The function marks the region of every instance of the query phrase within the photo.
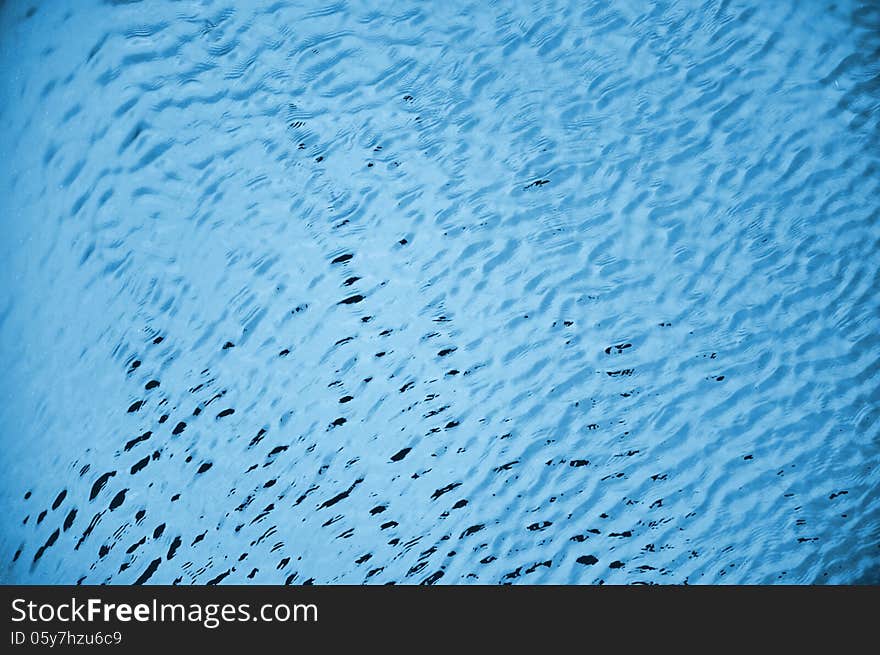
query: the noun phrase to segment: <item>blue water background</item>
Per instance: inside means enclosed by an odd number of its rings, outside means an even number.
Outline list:
[[[880,583],[880,5],[869,2],[722,1],[414,2],[88,2],[6,2],[0,9],[0,356],[0,583],[24,583],[674,583]]]

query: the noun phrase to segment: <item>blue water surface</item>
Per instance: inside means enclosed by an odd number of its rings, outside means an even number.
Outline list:
[[[121,2],[27,0],[0,6],[0,485],[0,583],[564,583],[879,583],[880,573],[880,4],[854,1],[600,0],[473,2],[284,1]]]

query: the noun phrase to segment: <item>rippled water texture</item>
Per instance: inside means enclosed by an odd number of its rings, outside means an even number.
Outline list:
[[[747,583],[880,582],[880,4],[851,2],[621,1],[392,3],[373,1],[334,4],[270,2],[7,2],[1,10],[0,324],[1,581],[20,583]]]

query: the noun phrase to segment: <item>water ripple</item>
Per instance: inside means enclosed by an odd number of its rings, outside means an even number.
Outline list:
[[[383,6],[373,2],[99,3],[6,2],[0,10],[0,142],[4,156],[0,256],[0,433],[7,519],[0,537],[0,581],[20,583],[815,583],[880,582],[880,423],[878,131],[880,12],[873,4],[729,1],[565,2]]]

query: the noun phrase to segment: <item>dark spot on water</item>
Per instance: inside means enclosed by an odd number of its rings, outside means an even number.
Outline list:
[[[67,490],[62,490],[58,495],[54,501],[51,506],[52,510],[56,510],[61,504],[64,500],[67,494]]]
[[[182,543],[182,538],[178,535],[173,539],[166,556],[166,560],[171,560],[175,555],[178,549]]]
[[[480,531],[485,527],[484,524],[477,524],[471,526],[467,528],[461,533],[460,538],[464,538],[468,536],[472,535]]]
[[[89,501],[93,501],[97,496],[106,484],[108,480],[112,477],[116,475],[116,471],[110,471],[100,476],[94,483],[91,490],[90,494]]]
[[[423,580],[420,584],[429,586],[433,584],[443,577],[444,573],[442,570],[438,570]]]
[[[74,507],[68,514],[65,519],[63,523],[62,529],[65,531],[69,530],[73,524],[77,514],[77,511]]]
[[[109,510],[112,511],[122,505],[125,499],[126,495],[127,489],[124,489],[119,492],[114,497],[111,501],[109,506]]]
[[[127,452],[136,445],[141,442],[147,440],[151,437],[152,433],[151,431],[148,431],[143,434],[127,442],[124,447],[124,452]]]
[[[364,480],[362,479],[357,479],[347,490],[322,503],[319,507],[319,509],[323,509],[332,506],[336,504],[342,500],[348,497],[353,490]]]
[[[140,576],[136,580],[133,584],[136,585],[142,585],[148,581],[156,571],[162,560],[161,558],[156,558],[151,562]]]
[[[524,189],[528,189],[534,187],[540,187],[549,183],[550,180],[546,179],[538,179],[529,184],[524,187]]]
[[[133,475],[137,473],[146,467],[150,460],[150,456],[146,456],[140,460],[132,466],[130,470],[130,474]]]
[[[453,483],[441,488],[435,490],[431,497],[432,501],[437,499],[446,493],[462,485],[459,483]]]
[[[44,552],[54,544],[57,540],[60,534],[60,530],[56,529],[49,537],[45,543],[37,550],[34,556],[33,561],[35,563],[43,556]]]
[[[412,450],[408,447],[402,449],[390,457],[391,461],[396,462],[403,460],[406,455]]]

